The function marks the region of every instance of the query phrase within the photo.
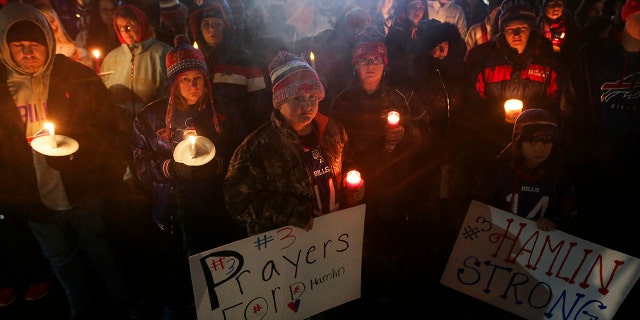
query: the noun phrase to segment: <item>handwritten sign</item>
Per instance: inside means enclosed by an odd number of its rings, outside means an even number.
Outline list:
[[[304,319],[360,297],[361,281],[362,250],[365,204],[315,218],[312,231],[307,231],[293,227],[285,227],[257,235],[192,256],[189,260],[198,319]]]
[[[635,258],[559,231],[544,232],[538,229],[535,222],[473,200],[468,211],[442,277],[441,283],[466,294],[528,319],[612,319],[623,300],[640,276],[640,260]]]

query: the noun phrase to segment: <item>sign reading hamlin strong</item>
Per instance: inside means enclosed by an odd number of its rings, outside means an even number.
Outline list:
[[[441,280],[442,284],[528,319],[612,319],[621,303],[640,276],[640,260],[568,234],[558,230],[547,232],[538,229],[535,222],[475,201],[470,206]]]

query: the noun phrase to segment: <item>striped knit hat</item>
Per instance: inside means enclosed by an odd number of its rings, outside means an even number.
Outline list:
[[[208,74],[206,62],[204,55],[201,51],[193,47],[186,36],[182,35],[177,35],[174,39],[174,43],[175,47],[166,55],[166,59],[167,75],[171,83],[175,81],[179,74],[185,71],[194,70],[202,71],[205,76]]]
[[[290,98],[302,94],[315,94],[319,96],[319,101],[324,98],[325,92],[322,84],[315,70],[303,59],[287,51],[280,51],[276,57],[275,56],[268,66],[272,84],[272,101],[275,108],[280,105]]]
[[[212,95],[212,86],[208,76],[206,61],[202,52],[190,45],[189,39],[184,35],[175,35],[174,42],[175,47],[167,53],[166,57],[167,75],[171,84],[171,93],[166,115],[166,127],[159,130],[155,133],[163,140],[168,142],[172,135],[171,122],[174,104],[174,93],[178,84],[178,79],[181,74],[186,71],[199,71],[204,78],[209,94],[210,100]],[[213,116],[211,120],[217,133],[221,133],[222,129],[220,126],[218,117],[212,100],[208,102],[211,103]]]

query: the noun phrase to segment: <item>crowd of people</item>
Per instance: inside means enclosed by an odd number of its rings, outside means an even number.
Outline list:
[[[311,231],[315,217],[366,203],[361,298],[314,316],[318,319],[349,319],[362,314],[410,319],[434,318],[439,319],[519,319],[514,315],[443,286],[439,281],[472,199],[535,221],[541,231],[559,230],[638,258],[640,249],[633,237],[640,142],[640,2],[636,0],[332,0],[186,0],[0,1],[0,182],[0,312],[19,299],[34,301],[45,297],[55,281],[61,285],[68,303],[68,319],[132,319],[195,320],[196,315],[188,262],[189,256],[260,233],[290,225]],[[75,139],[80,147],[69,154],[46,154],[32,148],[31,141],[54,134],[49,124],[55,125],[55,134]],[[192,144],[191,152],[212,152],[206,164],[181,163],[175,154],[183,142]],[[619,308],[616,319],[631,319],[637,284]],[[361,172],[364,184],[355,191],[346,187],[345,174],[353,168]],[[522,102],[522,112],[514,115],[505,110],[505,102],[514,98]],[[387,122],[390,113],[399,117],[397,123]]]

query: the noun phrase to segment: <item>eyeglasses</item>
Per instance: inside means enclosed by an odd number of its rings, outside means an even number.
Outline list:
[[[370,65],[378,65],[383,64],[383,60],[384,61],[382,57],[375,57],[373,58],[360,58],[355,61],[357,65],[361,66]]]
[[[137,28],[135,25],[126,24],[128,25],[122,26],[117,26],[117,29],[121,32],[127,33],[132,32],[133,32],[138,29]]]

